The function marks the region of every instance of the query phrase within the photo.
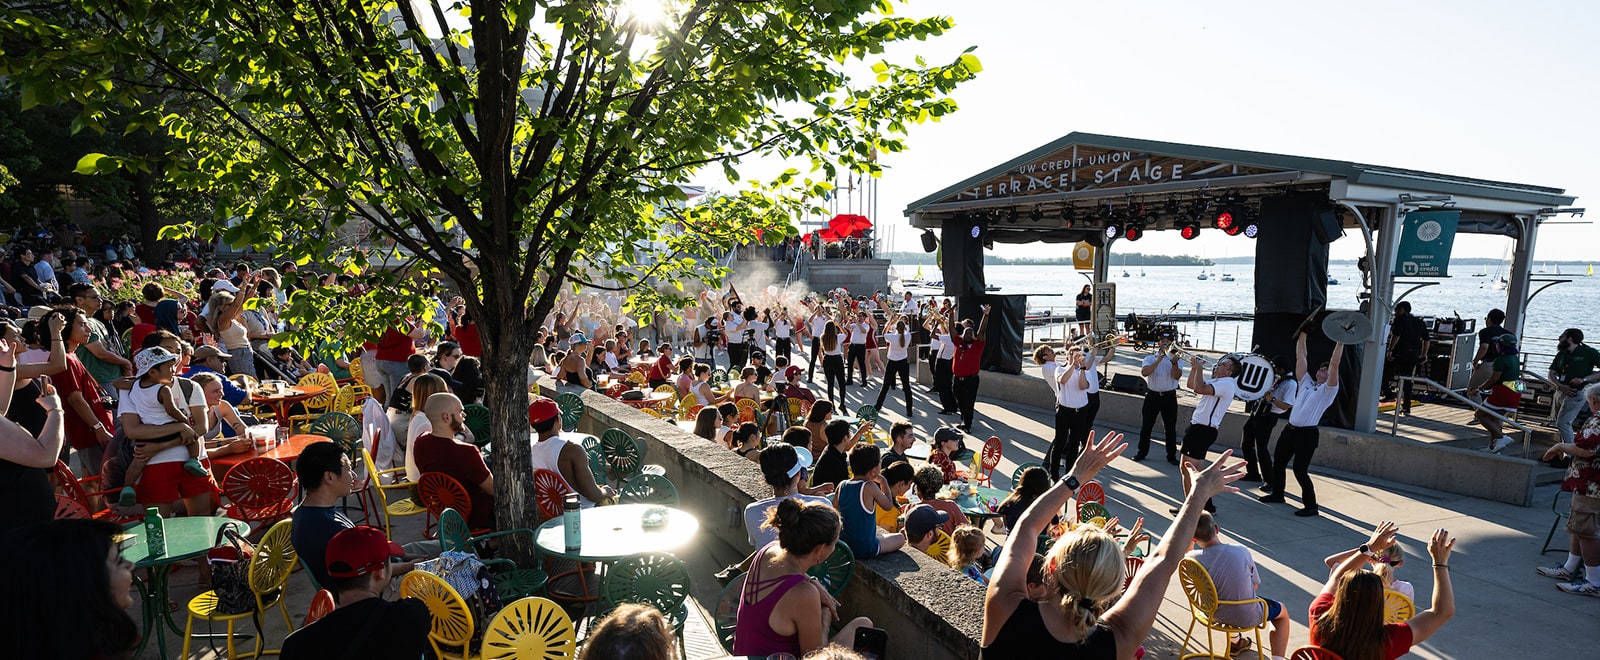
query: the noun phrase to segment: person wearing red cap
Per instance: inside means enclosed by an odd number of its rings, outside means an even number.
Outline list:
[[[424,603],[410,598],[389,602],[381,597],[391,578],[390,558],[401,553],[400,547],[387,539],[382,529],[363,526],[341,531],[329,541],[326,551],[326,567],[338,607],[333,612],[289,635],[284,642],[280,657],[290,660],[301,658],[434,658],[428,639],[432,617]]]
[[[592,508],[596,503],[616,496],[616,491],[609,486],[597,486],[586,452],[582,446],[565,440],[561,435],[563,429],[559,406],[551,399],[539,396],[528,406],[529,421],[536,435],[531,448],[532,468],[548,470],[558,473],[568,488],[579,494],[581,508]]]

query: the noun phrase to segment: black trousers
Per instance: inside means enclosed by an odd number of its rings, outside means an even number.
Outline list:
[[[1395,389],[1393,381],[1397,378],[1414,376],[1419,359],[1417,355],[1404,355],[1397,352],[1394,359],[1385,363],[1384,384],[1382,390],[1384,397],[1393,394]],[[1400,388],[1402,395],[1398,403],[1404,409],[1409,409],[1413,385],[1412,381],[1403,381]]]
[[[1176,390],[1163,392],[1147,391],[1144,398],[1142,410],[1142,420],[1136,457],[1145,457],[1148,453],[1153,429],[1158,416],[1163,419],[1166,454],[1169,458],[1176,458],[1178,435],[1176,429],[1177,408]]]
[[[844,360],[842,355],[824,355],[823,360],[823,368],[826,382],[828,398],[835,403],[836,409],[843,411],[843,401],[848,380],[846,376]],[[834,388],[836,381],[838,385],[838,398],[834,397]]]
[[[953,389],[952,361],[948,359],[938,358],[935,362],[933,375],[934,379],[934,387],[939,397],[942,411],[956,411],[958,406]]]
[[[1271,404],[1260,404],[1269,409],[1269,412],[1259,412],[1251,415],[1243,426],[1241,447],[1243,456],[1246,462],[1248,475],[1265,477],[1271,474],[1273,462],[1269,449],[1271,434],[1280,416],[1270,413]]]
[[[1084,425],[1085,431],[1084,436],[1080,441],[1080,445],[1086,445],[1087,431],[1092,429],[1100,408],[1101,401],[1099,392],[1092,392],[1087,394],[1089,402],[1083,409],[1083,414],[1086,419]],[[1095,374],[1091,377],[1097,377],[1099,374]]]
[[[887,394],[893,388],[897,373],[903,386],[905,395],[907,416],[910,417],[913,413],[913,400],[912,387],[909,377],[910,367],[910,359],[888,360],[883,382],[875,406],[881,411]]]
[[[852,344],[848,346],[847,352],[846,369],[846,380],[854,380],[855,366],[859,363],[861,371],[861,386],[866,387],[869,374],[866,362],[866,344]]]
[[[813,337],[811,340],[807,380],[814,380],[814,374],[818,364],[822,361],[821,342],[820,337]]]
[[[1044,456],[1044,465],[1053,480],[1057,480],[1074,465],[1080,452],[1076,438],[1079,432],[1079,427],[1083,427],[1083,435],[1087,436],[1087,427],[1080,409],[1071,408],[1057,404],[1055,412],[1055,426],[1054,437]]]
[[[789,360],[791,356],[792,346],[792,341],[788,338],[774,338],[776,356]]]
[[[975,412],[975,403],[979,385],[979,378],[976,374],[971,376],[964,376],[954,377],[953,388],[962,423],[970,428]]]
[[[1287,467],[1292,459],[1294,475],[1301,489],[1301,497],[1306,507],[1316,507],[1316,501],[1313,484],[1308,471],[1314,453],[1319,443],[1319,434],[1318,427],[1297,427],[1287,424],[1279,437],[1275,452],[1270,483],[1277,494],[1284,494]]]
[[[731,381],[737,378],[736,373],[744,367],[748,359],[748,344],[743,342],[728,342],[728,354],[730,363],[728,369]]]

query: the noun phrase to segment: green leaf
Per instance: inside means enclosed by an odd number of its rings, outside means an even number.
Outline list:
[[[981,63],[977,57],[970,53],[964,53],[959,58],[959,63],[971,73],[980,73],[983,69]]]
[[[107,155],[99,153],[90,153],[80,158],[74,169],[74,173],[84,175],[92,175],[101,173],[101,162],[110,159]],[[113,160],[109,169],[115,170],[115,164]]]

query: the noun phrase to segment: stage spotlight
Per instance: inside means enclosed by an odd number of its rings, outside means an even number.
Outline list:
[[[1214,217],[1212,224],[1214,228],[1226,231],[1235,225],[1235,218],[1233,212],[1228,209],[1224,209]]]
[[[1197,223],[1191,222],[1187,222],[1180,225],[1180,234],[1183,239],[1190,240],[1197,238],[1200,233],[1200,227]]]
[[[1070,229],[1073,225],[1075,218],[1075,208],[1069,205],[1061,208],[1059,214],[1064,228]]]
[[[1244,228],[1243,224],[1233,223],[1223,230],[1228,236],[1236,236],[1243,232]]]
[[[1033,222],[1039,222],[1043,217],[1043,213],[1040,207],[1035,206],[1029,215],[1029,219]]]
[[[1181,205],[1176,199],[1169,199],[1166,203],[1165,207],[1166,209],[1166,215],[1173,216],[1178,216],[1181,212]]]
[[[1121,223],[1110,223],[1105,226],[1104,233],[1105,238],[1109,240],[1118,238],[1122,233],[1123,229]]]
[[[1257,238],[1259,226],[1256,222],[1252,221],[1244,225],[1243,234],[1247,237],[1253,239]]]
[[[1130,223],[1124,231],[1124,238],[1129,241],[1136,241],[1142,238],[1144,230],[1142,223]]]
[[[1010,207],[1007,212],[1007,221],[1011,224],[1015,224],[1018,219],[1018,212],[1016,207]]]
[[[937,239],[932,229],[926,229],[921,237],[922,245],[925,251],[929,253],[936,252],[938,245]]]

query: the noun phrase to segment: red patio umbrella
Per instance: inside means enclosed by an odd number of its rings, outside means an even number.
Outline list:
[[[841,236],[859,237],[863,231],[872,227],[872,221],[865,216],[857,214],[840,214],[833,217],[829,222],[829,229]]]

